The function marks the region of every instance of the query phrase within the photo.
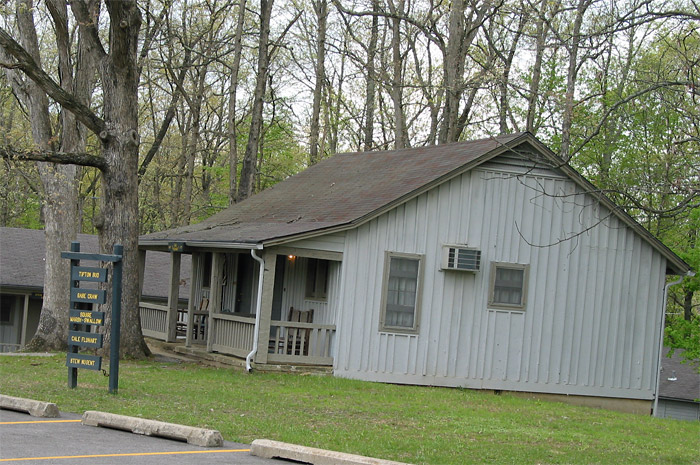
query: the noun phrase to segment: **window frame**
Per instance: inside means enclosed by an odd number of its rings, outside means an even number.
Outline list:
[[[526,312],[529,278],[529,264],[523,264],[504,262],[491,262],[490,269],[488,295],[488,308],[493,309],[517,311]],[[523,278],[521,294],[521,300],[520,304],[512,304],[499,302],[495,302],[495,295],[496,273],[499,268],[504,269],[519,270],[523,270]]]
[[[385,251],[380,308],[379,331],[393,333],[415,334],[419,333],[420,321],[423,281],[423,274],[425,256],[422,254],[417,254],[397,252]],[[418,269],[416,279],[416,293],[414,307],[414,318],[412,327],[396,326],[386,325],[386,310],[388,298],[388,290],[390,275],[391,258],[408,259],[418,261]]]

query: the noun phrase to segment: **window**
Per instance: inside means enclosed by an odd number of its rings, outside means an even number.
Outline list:
[[[327,300],[328,288],[328,260],[318,259],[313,259],[309,258],[307,262],[306,290],[305,297],[312,300]]]
[[[385,261],[385,265],[380,323],[380,330],[385,330],[409,332],[418,332],[419,308],[422,274],[422,257],[418,255],[403,254],[387,252]]]
[[[489,299],[488,303],[489,307],[496,308],[518,310],[524,310],[526,305],[528,273],[529,266],[520,264],[498,263],[493,262],[491,267],[490,278]]]

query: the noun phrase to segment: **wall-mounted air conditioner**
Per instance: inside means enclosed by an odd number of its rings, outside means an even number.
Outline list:
[[[479,249],[455,245],[444,245],[441,266],[440,270],[452,270],[474,272],[480,271],[481,261],[481,252]]]

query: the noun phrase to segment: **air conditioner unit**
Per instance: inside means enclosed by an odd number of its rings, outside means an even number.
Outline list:
[[[473,272],[480,271],[481,261],[481,251],[477,249],[453,245],[443,245],[443,254],[441,266],[441,270],[453,270]]]

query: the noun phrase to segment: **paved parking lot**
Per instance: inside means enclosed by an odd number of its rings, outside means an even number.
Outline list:
[[[264,459],[250,455],[250,446],[225,441],[223,447],[205,448],[190,445],[184,442],[140,435],[108,428],[85,426],[81,424],[81,416],[62,412],[60,418],[37,418],[24,413],[0,409],[0,463],[15,462],[30,464],[58,464],[62,465],[75,464],[107,465],[118,464],[174,465],[198,463],[215,464],[269,465],[281,463],[276,460]]]

